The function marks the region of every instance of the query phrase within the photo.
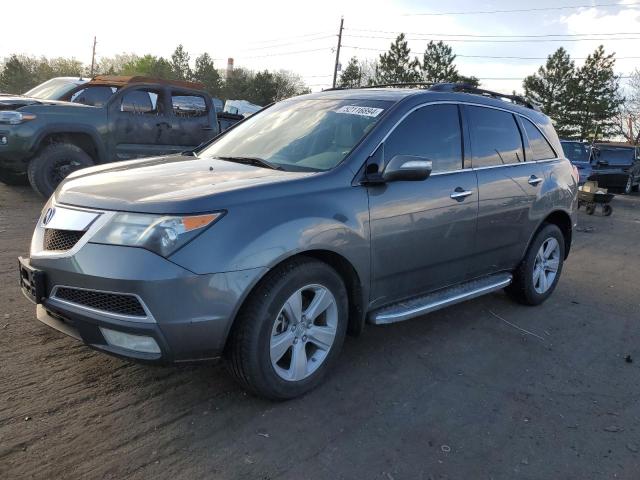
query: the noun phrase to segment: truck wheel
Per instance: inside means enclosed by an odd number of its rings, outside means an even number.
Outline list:
[[[29,182],[34,190],[42,196],[48,198],[55,190],[60,182],[73,171],[93,165],[94,163],[92,159],[86,152],[76,145],[67,143],[54,143],[43,148],[30,160],[27,171]]]
[[[333,269],[324,263],[308,258],[300,258],[284,264],[270,272],[252,293],[236,320],[225,350],[225,360],[229,371],[245,388],[257,394],[268,398],[282,400],[299,396],[316,387],[337,359],[343,343],[347,327],[348,307],[347,291],[341,278]]]
[[[27,185],[28,181],[27,175],[25,173],[21,174],[5,170],[0,169],[0,182],[4,183],[4,184],[12,186]]]
[[[631,194],[631,193],[633,189],[633,177],[630,175],[624,188],[624,194],[628,195]]]
[[[506,290],[509,295],[520,303],[527,305],[538,305],[545,301],[555,289],[561,274],[564,259],[565,249],[563,234],[557,226],[552,224],[546,224],[536,235],[531,243],[523,260],[519,266],[513,273],[513,282]]]

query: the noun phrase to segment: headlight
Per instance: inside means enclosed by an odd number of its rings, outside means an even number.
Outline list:
[[[154,252],[162,256],[167,257],[201,233],[205,228],[221,217],[222,212],[208,214],[185,216],[166,216],[131,213],[117,213],[106,225],[100,229],[90,241],[96,243],[141,247]]]
[[[17,125],[36,118],[36,115],[17,111],[0,111],[0,123],[3,124]]]

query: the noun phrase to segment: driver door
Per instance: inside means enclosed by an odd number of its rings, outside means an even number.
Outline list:
[[[459,107],[454,104],[425,105],[407,116],[392,132],[383,144],[385,165],[393,156],[402,154],[425,157],[433,162],[432,174],[425,181],[398,181],[368,187],[370,210],[372,257],[372,289],[373,307],[391,303],[400,299],[432,291],[470,278],[475,275],[468,265],[474,250],[478,207],[478,191],[475,171],[463,167],[463,143]]]

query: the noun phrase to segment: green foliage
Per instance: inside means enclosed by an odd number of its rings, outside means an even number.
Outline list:
[[[192,76],[191,68],[189,64],[190,58],[189,54],[185,50],[181,44],[176,47],[176,49],[172,55],[170,64],[174,79],[183,80],[191,80]]]
[[[349,61],[347,66],[341,74],[338,82],[338,86],[344,88],[354,88],[362,86],[363,72],[359,62],[356,57],[352,57]]]
[[[286,71],[272,72],[265,70],[257,73],[241,68],[236,68],[231,72],[230,76],[226,79],[223,90],[223,96],[227,99],[244,99],[252,103],[259,105],[264,105],[287,98],[309,92],[299,76]]]
[[[617,122],[616,117],[624,100],[620,94],[619,83],[619,77],[614,74],[615,54],[606,54],[602,45],[586,58],[584,65],[577,70],[576,74],[575,89],[572,93],[571,101],[572,109],[570,118],[576,129],[578,138],[587,140],[597,137],[604,138],[617,133]]]
[[[450,46],[441,41],[436,42],[430,41],[427,46],[423,55],[423,61],[421,67],[423,81],[435,83],[446,82],[456,82],[460,76],[455,63],[456,56]]]
[[[375,83],[379,84],[398,83],[407,83],[420,81],[419,62],[417,58],[411,58],[408,43],[405,39],[405,35],[402,32],[391,45],[388,52],[380,55],[378,61],[375,74]]]
[[[170,62],[163,58],[148,54],[141,57],[136,58],[124,64],[121,71],[116,73],[123,75],[135,75],[146,76],[164,79],[173,79],[174,77],[173,71]]]
[[[560,47],[556,52],[548,56],[546,63],[538,69],[536,73],[525,78],[523,84],[525,95],[540,106],[543,111],[553,119],[555,127],[560,137],[567,138],[576,137],[577,133],[570,114],[572,107],[569,101],[575,93],[576,87],[576,72],[575,65],[564,48]]]
[[[23,93],[37,85],[53,77],[62,76],[82,76],[83,70],[82,63],[74,59],[56,58],[51,59],[30,57],[24,56],[12,55],[3,61],[3,66],[0,70],[0,91],[5,92],[19,94]]]
[[[212,59],[208,53],[204,53],[197,57],[195,63],[195,69],[193,72],[193,80],[203,83],[205,86],[206,91],[215,97],[220,97],[222,90],[222,79],[215,67]]]

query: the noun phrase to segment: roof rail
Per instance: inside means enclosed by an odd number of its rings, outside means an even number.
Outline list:
[[[538,105],[523,97],[518,95],[510,95],[479,88],[467,83],[438,83],[430,87],[428,90],[442,92],[454,92],[476,94],[498,99],[505,99],[515,103],[537,111],[541,111]]]
[[[325,91],[330,91],[350,89],[364,89],[377,88],[400,87],[408,87],[413,86],[430,87],[436,85],[435,83],[431,82],[396,82],[398,83],[377,84],[367,85],[355,87],[335,87],[322,90]]]

